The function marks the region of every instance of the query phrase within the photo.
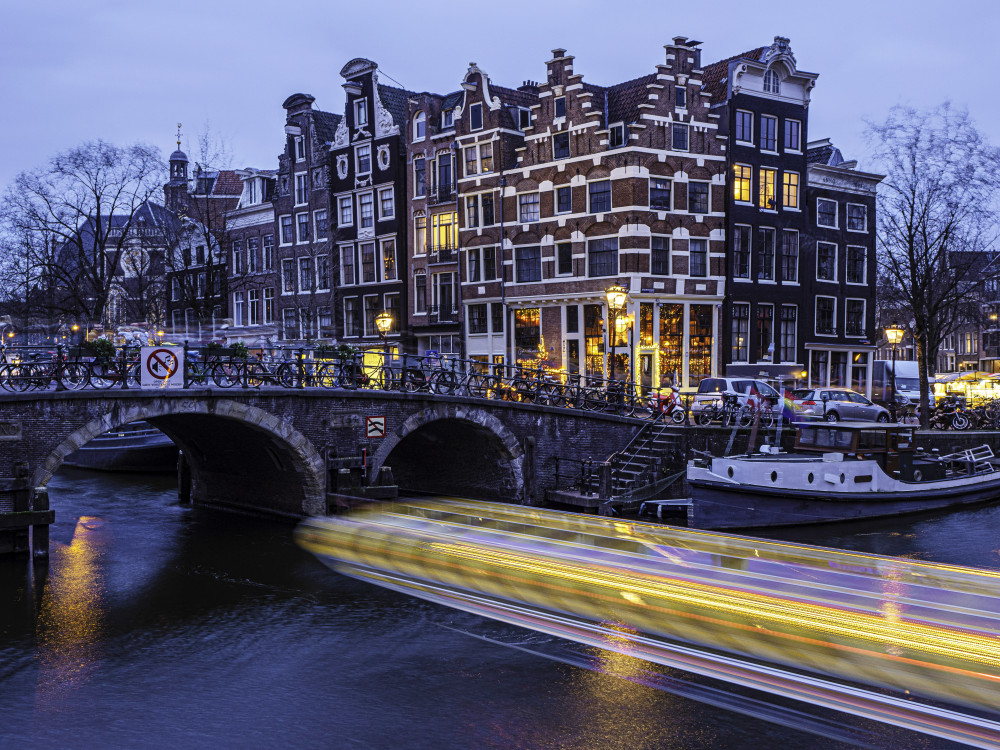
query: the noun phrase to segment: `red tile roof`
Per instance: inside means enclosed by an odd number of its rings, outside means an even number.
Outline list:
[[[232,170],[221,170],[215,182],[212,194],[218,196],[241,196],[243,189],[243,180]]]

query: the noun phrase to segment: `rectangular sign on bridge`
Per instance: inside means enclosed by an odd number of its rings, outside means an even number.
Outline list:
[[[183,347],[158,346],[160,347],[142,347],[140,357],[140,383],[142,388],[183,388],[184,358]]]
[[[366,437],[370,439],[375,438],[382,438],[385,436],[386,424],[386,420],[385,416],[370,416],[366,418]]]

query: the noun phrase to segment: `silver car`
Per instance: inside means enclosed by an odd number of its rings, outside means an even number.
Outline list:
[[[863,395],[846,388],[829,387],[825,388],[797,389],[792,392],[794,410],[798,416],[835,422],[842,420],[854,420],[884,422],[890,421],[890,415],[887,409],[872,402]]]

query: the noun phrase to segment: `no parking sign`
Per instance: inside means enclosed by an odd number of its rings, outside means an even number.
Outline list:
[[[183,378],[184,356],[182,347],[142,347],[140,358],[140,383],[142,388],[183,388]]]

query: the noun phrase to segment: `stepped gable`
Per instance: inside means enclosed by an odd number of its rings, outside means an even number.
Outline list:
[[[649,90],[648,85],[657,81],[657,74],[653,73],[634,79],[610,86],[605,89],[607,99],[606,126],[612,123],[623,122],[628,124],[635,123],[639,118],[639,104],[648,103]]]
[[[711,64],[703,68],[702,79],[702,90],[711,93],[711,105],[726,101],[728,88],[727,86],[730,63],[740,60],[761,61],[769,47],[759,47],[754,49]]]

